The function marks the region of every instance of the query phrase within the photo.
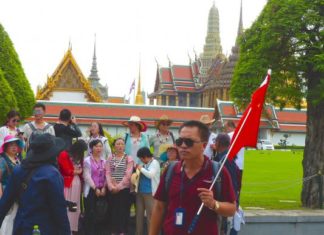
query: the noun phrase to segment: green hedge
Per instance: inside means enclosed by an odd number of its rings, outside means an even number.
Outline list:
[[[298,146],[294,145],[283,147],[285,146],[275,145],[275,147],[274,145],[275,149],[285,149],[300,150],[304,150],[305,147],[303,146]]]
[[[19,112],[23,118],[31,116],[32,112],[32,108],[35,103],[35,98],[29,82],[25,74],[18,55],[15,50],[12,42],[9,36],[1,24],[0,25],[0,69],[2,70],[4,78],[8,83],[12,89],[15,96]],[[5,110],[1,110],[2,112]]]
[[[2,70],[0,68],[0,111],[1,109],[0,116],[0,126],[2,126],[5,122],[7,113],[12,109],[16,108],[17,106],[17,102],[12,89],[9,84],[4,77]]]

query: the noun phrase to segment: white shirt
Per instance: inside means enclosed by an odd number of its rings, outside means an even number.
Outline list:
[[[213,155],[213,148],[212,150],[211,145],[215,143],[215,140],[217,136],[218,135],[212,132],[210,132],[210,134],[208,142],[204,151],[204,155],[208,157],[210,159],[212,159]]]
[[[244,151],[245,151],[244,147],[242,148],[241,148],[237,154],[237,157],[235,161],[236,164],[240,170],[243,170],[244,166]],[[232,139],[234,132],[234,131],[227,133],[230,137]]]
[[[151,180],[152,195],[154,195],[156,191],[159,184],[160,178],[160,165],[158,161],[154,159],[153,159],[151,163],[149,164],[147,168],[143,167],[140,169],[141,173]],[[141,165],[143,166],[143,162]]]
[[[26,123],[23,128],[24,136],[27,140],[28,143],[29,141],[29,139],[33,131],[29,124],[30,123]],[[55,136],[55,133],[54,128],[52,125],[46,129],[45,132],[46,133],[48,133],[54,136]],[[34,129],[39,129],[36,126],[35,121],[32,121],[31,124],[36,128]],[[44,122],[44,123],[43,129],[44,128],[50,123]]]

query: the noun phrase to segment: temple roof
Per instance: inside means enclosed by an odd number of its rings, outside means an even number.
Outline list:
[[[69,109],[77,118],[79,124],[88,125],[95,121],[97,121],[104,125],[115,126],[122,126],[122,122],[129,120],[129,117],[133,115],[139,116],[149,127],[155,127],[155,121],[159,119],[162,115],[166,115],[173,121],[172,126],[175,127],[179,127],[183,122],[191,120],[199,120],[202,114],[207,114],[211,117],[214,110],[210,108],[183,107],[179,107],[144,105],[115,104],[107,103],[76,102],[65,102],[39,101],[46,105],[46,113],[44,120],[50,123],[54,123],[57,122],[59,113],[63,108]],[[33,120],[30,118],[26,120]]]
[[[279,132],[289,132],[306,133],[306,110],[298,110],[290,108],[283,109],[275,108],[273,105],[267,104],[263,113],[261,117],[260,128],[269,128]],[[231,120],[238,124],[243,112],[237,109],[237,108],[232,101],[227,101],[217,100],[217,103],[214,114],[214,117],[217,121],[218,125],[223,126],[225,121]]]
[[[85,78],[72,54],[71,47],[68,50],[52,75],[48,77],[47,81],[44,86],[37,89],[36,99],[41,100],[50,100],[51,95],[55,91],[66,91],[71,92],[80,91],[85,93],[89,102],[102,102],[101,98],[97,91],[94,90],[88,80]]]
[[[158,64],[157,69],[156,78],[154,92],[149,95],[149,97],[153,97],[160,94],[169,95],[175,95],[179,92],[198,92],[197,84],[198,80],[199,70],[199,65],[197,60],[188,65],[174,65],[170,63],[170,67],[160,67]]]

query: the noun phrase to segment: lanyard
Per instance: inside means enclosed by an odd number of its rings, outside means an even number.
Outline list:
[[[205,170],[207,167],[207,160],[204,160],[203,166],[202,167],[199,172],[190,179],[188,181],[185,185],[184,183],[184,179],[185,169],[184,171],[185,165],[182,166],[181,172],[181,176],[180,193],[180,207],[182,207],[182,203],[183,195],[184,191],[194,182],[196,181]]]

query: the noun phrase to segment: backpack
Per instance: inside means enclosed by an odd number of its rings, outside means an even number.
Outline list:
[[[165,188],[167,193],[169,190],[171,181],[173,176],[174,170],[174,168],[178,162],[179,161],[175,161],[170,163],[166,170],[165,181]],[[221,199],[221,182],[222,174],[221,174],[216,181],[216,182],[214,185],[214,189],[216,192],[216,199],[219,200]],[[219,170],[221,164],[215,161],[210,161],[212,162],[213,176],[212,181],[215,178]]]
[[[235,193],[235,195],[238,201],[238,199],[239,189],[239,173],[240,175],[239,169],[235,162],[236,161],[226,161],[224,165],[224,166],[228,171],[231,177],[232,181],[232,185],[234,189]],[[220,159],[216,159],[216,157],[215,155],[214,161],[219,163],[220,164],[225,160],[225,156],[224,156]],[[237,157],[233,158],[236,159],[236,158]],[[237,200],[237,204],[238,202]]]
[[[49,124],[46,124],[43,129],[38,129],[30,122],[28,122],[28,126],[31,128],[32,132],[29,138],[29,142],[30,144],[31,139],[32,141],[36,134],[37,135],[46,133],[46,131],[53,125]]]

